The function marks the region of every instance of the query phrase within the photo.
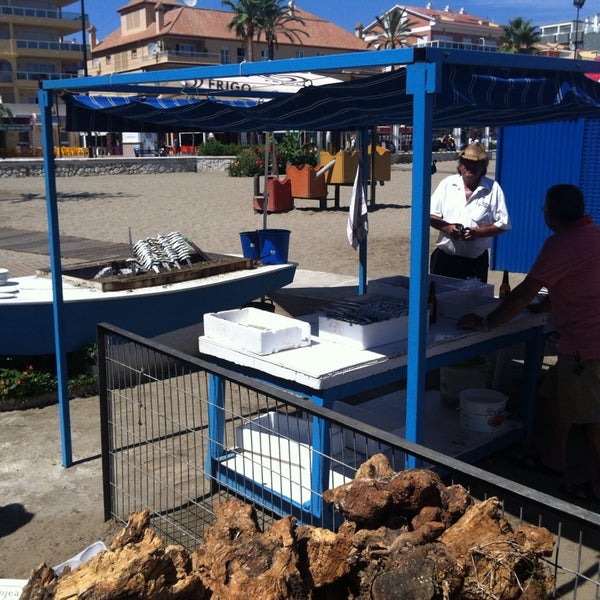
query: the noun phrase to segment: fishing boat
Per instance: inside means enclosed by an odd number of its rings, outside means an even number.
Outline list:
[[[106,277],[96,279],[88,273],[98,272],[100,265],[86,265],[63,270],[63,347],[66,352],[74,351],[96,340],[96,325],[100,322],[110,323],[146,337],[154,337],[202,322],[203,314],[240,307],[291,283],[294,278],[296,263],[272,264],[265,265],[240,257],[224,255],[211,255],[211,260],[202,264],[160,273],[145,273],[140,276]],[[0,287],[0,355],[42,355],[55,353],[55,334],[52,280],[49,272],[39,271],[34,275],[7,279]]]

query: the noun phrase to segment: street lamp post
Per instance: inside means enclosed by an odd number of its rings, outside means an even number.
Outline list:
[[[577,54],[579,42],[579,13],[580,9],[584,6],[585,0],[573,0],[573,4],[576,8],[576,21],[575,30],[574,51],[574,58],[577,58]]]
[[[86,27],[86,21],[85,4],[84,0],[80,0],[81,14],[82,39],[83,59],[83,66],[84,76],[87,77],[88,75],[88,55],[87,50]],[[93,159],[93,147],[91,143],[91,133],[89,130],[86,134],[86,143],[88,147],[88,157]]]
[[[88,77],[87,54],[86,23],[85,6],[84,0],[80,0],[81,8],[81,18],[82,36],[83,58],[83,64],[84,76]]]

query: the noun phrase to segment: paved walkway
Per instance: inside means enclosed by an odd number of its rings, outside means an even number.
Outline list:
[[[29,230],[0,227],[0,266],[9,269],[11,277],[31,275],[37,270],[49,267],[49,241],[47,233]],[[125,258],[131,254],[129,245],[124,243],[113,243],[86,238],[61,235],[60,243],[61,247],[61,255],[65,264],[71,264],[75,262],[86,262],[103,261],[120,258]]]

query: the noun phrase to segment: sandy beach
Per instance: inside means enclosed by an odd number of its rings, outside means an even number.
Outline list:
[[[177,229],[205,250],[220,253],[241,253],[239,232],[263,227],[263,216],[252,209],[253,180],[249,178],[231,178],[225,173],[165,173],[151,175],[56,178],[59,197],[59,221],[61,235],[71,235],[106,241],[128,243],[130,230],[133,241]],[[345,238],[351,187],[341,187],[339,209],[333,208],[333,200],[328,201],[328,210],[318,210],[318,200],[296,199],[294,211],[267,215],[268,227],[291,229],[289,258],[302,269],[357,276],[358,257]],[[368,272],[370,279],[408,273],[410,252],[411,165],[394,165],[391,181],[376,187],[376,204],[369,214]],[[44,178],[11,178],[2,180],[0,192],[0,211],[3,227],[47,231]],[[18,265],[26,259],[47,264],[47,259],[0,250],[0,265],[10,268],[12,276],[28,274]],[[432,187],[456,169],[456,162],[438,163],[438,172],[432,176]],[[491,272],[490,281],[496,283],[497,275]],[[489,172],[495,170],[492,161]]]
[[[97,539],[111,541],[115,531],[112,525],[103,522],[98,407],[96,399],[71,401],[74,466],[65,470],[61,465],[61,449],[57,406],[0,414],[0,578],[27,578],[31,569],[42,561],[55,565],[72,556]],[[263,227],[263,216],[252,209],[253,180],[229,178],[225,173],[200,174],[199,173],[58,178],[60,234],[117,242],[128,242],[130,230],[133,241],[177,229],[206,251],[241,254],[239,232]],[[299,269],[357,276],[358,258],[346,239],[346,227],[351,188],[341,188],[341,208],[319,210],[317,200],[296,200],[294,211],[268,215],[268,227],[291,229],[289,259],[298,263]],[[376,206],[370,213],[368,270],[371,278],[408,273],[410,249],[411,179],[410,165],[395,165],[391,181],[376,189]],[[47,230],[44,182],[43,178],[3,178],[0,188],[0,211],[3,227],[41,231]],[[12,276],[32,274],[34,268],[49,265],[47,256],[0,250],[0,266],[9,268]],[[433,185],[455,170],[456,162],[438,163],[438,171],[433,177]],[[499,285],[499,273],[491,273],[490,281]]]

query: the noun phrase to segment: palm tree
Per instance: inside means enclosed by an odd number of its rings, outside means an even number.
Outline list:
[[[521,17],[516,17],[515,19],[509,20],[509,24],[502,26],[504,33],[500,41],[500,51],[510,53],[532,54],[536,52],[534,45],[540,41],[540,36],[538,31],[535,26],[532,26],[530,20],[525,20]]]
[[[277,36],[281,33],[287,37],[291,42],[300,41],[300,34],[309,35],[301,28],[290,27],[290,23],[298,23],[304,26],[304,21],[294,14],[293,6],[282,5],[283,0],[222,0],[222,4],[231,8],[236,15],[228,25],[228,30],[235,30],[236,36],[242,40],[246,49],[246,58],[249,62],[254,60],[254,40],[259,41],[263,33],[267,42],[269,59],[274,58],[274,50],[277,45]]]
[[[232,9],[235,14],[232,20],[227,26],[230,31],[235,30],[236,36],[241,40],[245,47],[245,59],[251,62],[254,60],[254,39],[260,30],[260,25],[262,22],[264,0],[222,0],[222,4]]]
[[[301,43],[300,33],[308,37],[308,33],[303,28],[305,24],[304,20],[295,14],[294,5],[292,1],[287,5],[282,5],[282,0],[265,0],[263,9],[264,13],[262,22],[259,29],[257,41],[260,39],[261,31],[264,32],[267,44],[268,54],[268,59],[271,60],[275,58],[274,51],[278,45],[277,38],[278,33],[282,34],[292,43],[297,42]],[[298,24],[303,27],[293,27],[292,24]]]
[[[372,39],[368,42],[367,46],[377,46],[378,48],[391,49],[398,47],[402,47],[406,45],[406,39],[410,33],[412,28],[416,23],[409,20],[405,9],[397,6],[390,11],[386,12],[380,16],[376,16],[376,21],[381,31]]]

